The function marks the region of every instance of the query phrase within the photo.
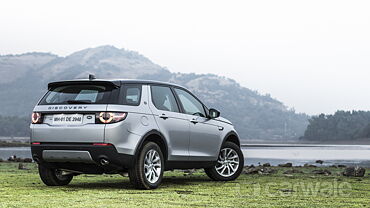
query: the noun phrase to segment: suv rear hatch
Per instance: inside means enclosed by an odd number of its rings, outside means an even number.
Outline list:
[[[117,96],[120,86],[119,82],[99,81],[74,81],[56,82],[48,84],[49,90],[34,109],[35,120],[39,114],[40,118],[36,123],[31,125],[31,142],[56,143],[102,143],[105,141],[104,134],[106,124],[99,122],[98,116],[101,112],[105,112],[108,104],[113,104],[117,103]]]

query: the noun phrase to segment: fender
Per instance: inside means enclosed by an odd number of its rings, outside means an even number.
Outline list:
[[[233,131],[228,132],[225,136],[223,140],[222,145],[223,146],[226,141],[227,140],[229,136],[235,136],[237,140],[238,143],[237,144],[240,148],[240,140],[238,135],[236,131],[232,130]]]
[[[155,135],[161,138],[161,141],[164,145],[165,152],[164,150],[163,154],[166,160],[167,160],[168,154],[168,146],[165,138],[162,133],[157,130],[154,129],[147,132],[147,133],[143,135],[138,144],[136,148],[134,156],[135,156],[136,159],[138,155],[139,154],[143,144],[150,136]]]

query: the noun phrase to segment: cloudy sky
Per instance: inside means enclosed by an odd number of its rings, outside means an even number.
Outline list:
[[[31,51],[50,52],[64,56],[81,49],[107,44],[140,52],[156,63],[167,67],[170,71],[182,72],[213,73],[235,79],[244,86],[258,91],[264,94],[268,93],[300,112],[311,114],[332,113],[338,109],[348,110],[353,109],[370,110],[370,3],[366,1],[312,1],[231,1],[201,1],[197,0],[175,1],[92,1],[63,0],[58,1],[23,0],[2,1],[0,8],[0,54],[17,54]]]

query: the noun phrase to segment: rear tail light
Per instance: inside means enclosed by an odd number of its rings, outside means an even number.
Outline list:
[[[101,112],[96,115],[96,122],[99,123],[107,124],[119,122],[123,120],[127,117],[127,113],[123,112]]]
[[[35,112],[33,112],[31,117],[32,123],[33,124],[38,124],[42,123],[42,117],[41,113]]]
[[[33,142],[30,144],[35,145],[40,145],[42,143],[38,142]]]

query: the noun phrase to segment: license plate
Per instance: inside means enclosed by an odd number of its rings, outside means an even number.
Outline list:
[[[53,125],[81,125],[83,122],[83,115],[79,114],[58,114],[53,116]]]

